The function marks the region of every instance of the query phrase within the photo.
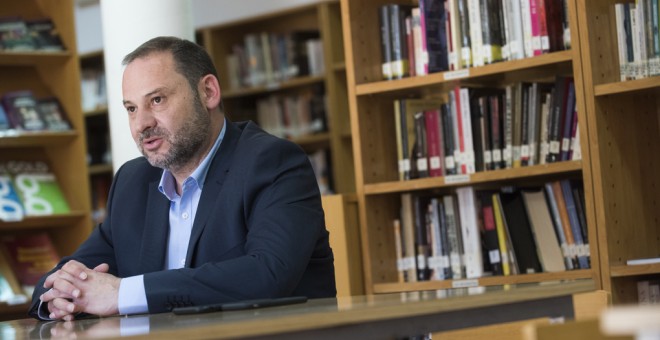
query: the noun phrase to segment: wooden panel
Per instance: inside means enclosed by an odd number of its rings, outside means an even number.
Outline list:
[[[364,262],[366,271],[367,284],[374,284],[388,282],[396,282],[398,279],[398,275],[396,263],[396,254],[394,251],[394,243],[393,220],[399,217],[399,212],[401,204],[399,194],[379,197],[370,197],[366,199],[366,219],[368,223],[364,229],[366,231],[361,235],[366,239],[363,242],[363,254],[367,257]]]
[[[337,297],[344,297],[364,294],[364,287],[363,272],[358,219],[357,212],[357,202],[354,195],[325,195],[321,197],[325,216],[326,226],[330,234],[330,245],[333,250],[335,261],[335,274],[337,289]]]
[[[394,112],[394,104],[393,99],[385,100],[381,98],[371,97],[362,97],[358,99],[359,121],[360,130],[359,133],[362,144],[361,157],[361,162],[365,183],[372,183],[384,181],[391,181],[398,178],[398,171],[396,155],[396,138]]]
[[[660,108],[657,98],[642,94],[632,94],[625,96],[608,96],[600,99],[596,104],[599,123],[597,128],[602,162],[603,197],[607,227],[607,238],[609,262],[624,262],[629,259],[660,256],[660,175],[660,160],[657,156],[660,152],[660,132],[657,121]]]

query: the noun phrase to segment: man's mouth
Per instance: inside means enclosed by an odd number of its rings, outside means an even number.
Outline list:
[[[148,151],[152,151],[157,149],[163,142],[163,139],[160,137],[151,137],[143,139],[142,144],[144,149]]]

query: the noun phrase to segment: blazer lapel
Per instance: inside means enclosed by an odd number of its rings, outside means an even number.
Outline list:
[[[236,125],[227,119],[227,126],[224,137],[210,165],[199,202],[187,252],[185,267],[191,267],[194,253],[202,233],[209,217],[217,206],[217,201],[221,199],[219,194],[223,184],[229,172],[231,158],[235,149],[239,138],[242,131]]]
[[[149,183],[149,192],[146,212],[145,221],[140,258],[135,260],[140,261],[140,273],[148,273],[165,269],[165,261],[167,249],[167,242],[169,231],[169,202],[166,197],[158,191],[158,181]]]

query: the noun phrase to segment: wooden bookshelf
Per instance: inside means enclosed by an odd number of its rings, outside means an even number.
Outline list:
[[[519,60],[506,61],[464,70],[437,73],[387,81],[383,81],[381,71],[379,7],[390,2],[379,0],[354,1],[342,0],[341,5],[344,31],[348,92],[355,165],[356,188],[360,219],[363,261],[367,293],[401,292],[440,289],[461,286],[483,286],[591,278],[598,283],[600,276],[600,267],[592,181],[589,139],[581,137],[582,160],[518,168],[481,172],[467,176],[463,175],[425,178],[403,181],[399,180],[393,101],[402,98],[428,98],[444,93],[456,86],[499,87],[519,81],[546,81],[558,75],[572,76],[575,82],[576,94],[576,106],[581,136],[588,136],[588,123],[583,92],[581,42],[578,37],[577,0],[569,0],[567,7],[572,46],[570,50],[555,52]],[[531,185],[540,186],[545,182],[559,179],[581,179],[584,184],[586,205],[585,212],[590,239],[591,267],[587,269],[504,276],[486,276],[472,280],[452,280],[409,282],[401,282],[397,268],[394,236],[392,230],[393,220],[400,217],[401,193],[424,193],[447,194],[460,187],[473,186],[475,190],[496,188],[513,185],[520,186]],[[394,1],[400,4],[417,5],[417,1]]]
[[[313,87],[321,87],[326,97],[326,112],[327,132],[292,138],[294,142],[300,144],[306,152],[310,153],[322,149],[329,150],[331,159],[330,164],[334,191],[338,193],[351,193],[355,191],[352,149],[350,131],[344,57],[342,37],[342,24],[339,2],[330,0],[292,8],[258,16],[198,29],[196,38],[211,54],[219,74],[225,111],[230,119],[237,120],[251,119],[257,121],[256,112],[256,100],[273,95],[290,96],[311,91]],[[245,35],[267,33],[285,33],[302,30],[319,32],[323,48],[324,70],[323,74],[298,76],[289,79],[256,86],[234,88],[230,86],[227,60],[234,44],[243,44]]]
[[[0,51],[0,71],[3,75],[0,81],[0,93],[19,90],[32,90],[36,97],[54,96],[59,99],[73,127],[72,132],[50,132],[13,135],[3,135],[0,139],[0,151],[4,157],[28,156],[47,160],[62,189],[71,209],[69,214],[46,217],[30,217],[18,222],[0,222],[0,236],[47,231],[61,257],[71,254],[88,235],[91,231],[90,216],[89,193],[85,160],[85,145],[83,116],[80,106],[80,75],[75,36],[74,0],[56,1],[29,0],[4,4],[0,8],[0,17],[19,16],[27,20],[47,17],[52,19],[66,48],[66,52],[29,52],[13,53]],[[27,309],[27,305],[9,306],[2,304],[0,308],[0,319],[6,319],[18,316],[23,317]]]
[[[579,37],[583,62],[584,90],[591,155],[591,164],[593,176],[593,207],[595,211],[601,272],[601,284],[604,289],[611,292],[614,304],[638,303],[636,282],[641,280],[660,279],[659,265],[625,266],[628,259],[660,257],[660,142],[660,80],[658,76],[628,81],[620,81],[615,12],[614,6],[618,1],[578,0],[578,11]]]

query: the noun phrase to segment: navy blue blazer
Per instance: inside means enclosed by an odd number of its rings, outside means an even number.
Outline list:
[[[73,258],[91,268],[107,262],[112,273],[120,278],[143,274],[149,313],[167,312],[174,307],[259,298],[299,295],[315,298],[336,296],[333,256],[329,243],[317,182],[306,154],[294,143],[270,135],[251,122],[233,123],[226,119],[227,126],[224,138],[210,165],[194,221],[184,269],[165,270],[169,217],[169,202],[157,189],[162,170],[152,166],[142,157],[127,162],[116,173],[109,195],[106,218],[72,256],[62,259],[57,268]],[[45,275],[34,291],[30,315],[36,316]]]

